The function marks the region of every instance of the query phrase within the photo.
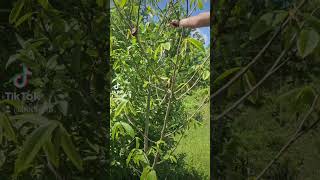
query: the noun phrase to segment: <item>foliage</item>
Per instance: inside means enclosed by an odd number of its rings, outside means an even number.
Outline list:
[[[0,104],[1,122],[0,126],[1,146],[1,153],[2,157],[0,171],[0,179],[104,179],[107,175],[107,166],[106,157],[108,148],[106,148],[107,130],[105,107],[106,99],[105,92],[108,87],[106,73],[108,71],[106,59],[107,55],[107,29],[105,25],[108,23],[107,6],[107,1],[103,0],[94,1],[84,0],[78,1],[68,0],[62,1],[32,0],[19,0],[15,1],[0,1],[5,10],[1,12],[1,23],[0,28],[1,40],[0,49],[1,85],[1,95],[7,92],[36,94],[36,99],[17,99],[21,106],[17,108],[17,102],[8,96],[3,96]],[[19,64],[25,65],[32,72],[28,86],[21,89],[13,86],[11,77],[20,72]],[[29,106],[33,111],[24,112]]]
[[[216,13],[214,25],[214,51],[216,62],[211,66],[214,85],[213,93],[222,88],[226,88],[214,95],[213,110],[211,116],[214,120],[213,124],[214,178],[223,179],[318,179],[316,172],[318,168],[319,158],[313,141],[318,141],[318,131],[317,127],[319,111],[318,105],[311,106],[319,93],[319,35],[320,31],[319,26],[320,13],[319,8],[319,1],[257,1],[251,2],[242,0],[238,1],[226,1],[217,2],[214,10]],[[301,137],[294,137],[295,132],[301,133]],[[287,142],[289,147],[281,150]],[[252,79],[246,84],[245,78]],[[272,166],[267,166],[269,162]],[[229,85],[225,85],[232,81]]]
[[[184,29],[173,29],[168,27],[167,23],[174,19],[185,17],[189,14],[183,5],[187,1],[167,1],[164,10],[157,6],[160,1],[114,1],[114,6],[111,10],[111,54],[113,70],[111,100],[111,154],[112,160],[111,173],[115,178],[158,179],[187,177],[188,171],[183,169],[183,159],[178,159],[174,152],[179,143],[174,137],[185,132],[195,120],[187,114],[182,102],[183,98],[191,92],[193,88],[204,84],[208,78],[208,50],[200,40],[190,36],[190,30]],[[189,1],[188,7],[202,8],[201,1]]]

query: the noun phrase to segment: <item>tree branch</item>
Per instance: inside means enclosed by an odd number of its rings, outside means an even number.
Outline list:
[[[222,87],[217,90],[216,92],[211,95],[211,99],[212,99],[228,88],[230,86],[249,70],[250,67],[255,64],[258,60],[270,46],[275,39],[281,31],[288,23],[290,19],[290,17],[288,16],[281,26],[277,29],[273,35],[266,44],[258,53],[248,65],[246,66],[229,81]],[[306,1],[307,0],[303,0],[299,5],[295,13],[299,10],[298,9],[302,7]]]
[[[294,134],[289,140],[281,149],[276,155],[267,165],[259,174],[256,179],[257,180],[261,179],[262,177],[271,166],[279,159],[282,154],[286,152],[289,147],[295,142],[303,135],[307,133],[311,128],[307,129],[308,130],[303,130],[303,126],[308,118],[314,110],[316,104],[318,99],[319,95],[316,95],[311,106],[309,110],[305,115],[299,126]],[[313,127],[316,125],[314,124],[309,127]],[[316,121],[317,124],[320,121]]]

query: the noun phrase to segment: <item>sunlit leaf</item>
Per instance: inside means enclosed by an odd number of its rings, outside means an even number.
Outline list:
[[[198,49],[202,51],[205,51],[205,49],[202,42],[200,42],[200,41],[193,38],[187,38],[186,40],[189,42]]]
[[[115,110],[115,114],[114,117],[117,117],[122,113],[126,106],[128,101],[126,100],[125,100],[121,101],[121,102]]]
[[[140,177],[140,180],[157,180],[157,178],[156,171],[149,166],[148,166],[144,168],[142,173]]]
[[[210,71],[208,71],[206,70],[202,75],[202,79],[205,80],[207,80],[210,76]]]
[[[198,7],[201,11],[203,8],[203,4],[202,0],[198,0],[197,3],[198,1]]]

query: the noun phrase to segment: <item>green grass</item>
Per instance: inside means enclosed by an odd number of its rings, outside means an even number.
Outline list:
[[[187,169],[195,169],[199,174],[203,174],[205,178],[203,179],[209,179],[210,175],[210,113],[209,104],[207,104],[201,109],[200,113],[202,117],[200,121],[201,121],[201,125],[194,128],[194,127],[190,128],[186,133],[186,137],[183,137],[179,145],[176,150],[176,154],[181,154],[186,153],[186,159]],[[186,108],[190,114],[194,113],[208,93],[208,89],[202,89],[196,91],[191,95],[184,99],[184,104]],[[178,138],[180,137],[175,137]]]

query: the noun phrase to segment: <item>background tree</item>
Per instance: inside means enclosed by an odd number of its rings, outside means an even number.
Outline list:
[[[113,70],[111,100],[111,151],[113,159],[111,174],[116,178],[126,179],[130,178],[171,179],[189,177],[202,178],[183,169],[184,161],[175,155],[175,151],[180,142],[176,137],[184,132],[197,122],[194,118],[196,114],[187,114],[182,99],[196,88],[206,84],[205,80],[209,78],[208,64],[209,52],[203,45],[201,41],[191,37],[189,29],[173,29],[166,25],[173,19],[177,19],[188,16],[194,10],[203,6],[202,1],[165,1],[165,7],[161,9],[159,5],[160,1],[152,0],[138,1],[113,1],[114,6],[111,10],[111,54]]]
[[[22,102],[4,99],[0,100],[0,130],[1,148],[0,179],[9,179],[14,178],[25,179],[106,179],[108,166],[107,167],[106,156],[108,151],[106,147],[108,127],[106,119],[107,114],[105,109],[108,99],[106,95],[108,84],[107,50],[108,46],[107,26],[109,18],[107,14],[108,2],[104,0],[90,1],[85,0],[77,1],[70,0],[62,1],[24,0],[1,2],[1,23],[0,27],[1,41],[1,60],[0,64],[1,74],[1,93],[10,92],[20,93],[25,92],[36,93],[40,99],[34,102],[26,101]],[[28,87],[21,90],[14,87],[10,78],[20,71],[19,64],[24,63],[33,73]],[[36,111],[29,113],[20,113],[16,111],[22,106],[35,107]],[[8,113],[6,105],[12,106]]]
[[[316,170],[319,163],[317,148],[318,122],[318,83],[319,37],[319,1],[305,1],[256,1],[252,2],[244,1],[221,1],[216,4],[216,14],[214,24],[214,52],[216,60],[213,65],[213,91],[211,98],[214,108],[212,113],[214,128],[213,138],[214,156],[214,177],[220,179],[317,179],[319,175]]]

